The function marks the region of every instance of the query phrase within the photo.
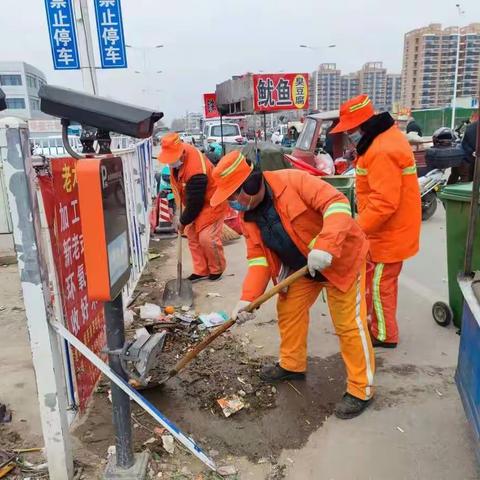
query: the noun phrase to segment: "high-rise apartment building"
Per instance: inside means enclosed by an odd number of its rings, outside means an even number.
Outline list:
[[[403,106],[413,108],[430,108],[450,105],[453,97],[457,55],[459,52],[458,72],[457,97],[477,97],[480,84],[480,23],[474,23],[464,27],[451,27],[443,29],[441,24],[432,24],[427,27],[414,30],[405,34],[402,76],[402,87],[401,102]]]
[[[341,103],[362,93],[369,95],[378,111],[391,110],[394,104],[400,102],[401,84],[401,74],[388,74],[382,62],[370,62],[365,64],[359,72],[342,75],[336,64],[329,63],[320,65],[317,71],[312,73],[310,85],[311,91],[311,107],[323,111],[338,109]]]
[[[367,62],[362,68],[359,73],[360,83],[360,92],[368,95],[371,99],[377,110],[386,110],[386,103],[387,77],[387,71],[382,62]]]
[[[401,100],[401,74],[387,74],[386,81],[386,100],[385,102],[386,110],[390,111],[394,111],[394,106],[399,104]]]
[[[325,63],[320,65],[317,71],[313,72],[312,77],[312,81],[313,105],[316,109],[324,111],[332,110],[338,108],[340,101],[340,78],[341,72],[337,68],[335,63]]]
[[[340,103],[347,101],[347,100],[360,94],[360,78],[358,72],[356,73],[352,73],[341,76],[340,83]]]

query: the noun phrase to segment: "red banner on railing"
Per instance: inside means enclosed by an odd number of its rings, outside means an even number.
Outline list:
[[[52,159],[52,176],[39,176],[42,195],[49,229],[62,304],[63,313],[68,330],[96,354],[102,356],[101,352],[105,345],[105,326],[103,302],[90,302],[87,297],[87,281],[85,269],[83,239],[78,201],[78,188],[76,174],[76,160],[72,158]],[[89,361],[74,349],[72,350],[74,364],[73,369],[75,377],[80,410],[84,411],[100,376],[100,371]]]
[[[294,110],[307,109],[309,104],[309,95],[308,74],[304,73],[284,73],[280,74],[259,74],[253,75],[254,103],[254,110],[258,112],[269,112],[285,110]]]
[[[204,99],[204,110],[205,118],[216,118],[220,116],[220,115],[217,108],[216,93],[206,93],[203,95]]]

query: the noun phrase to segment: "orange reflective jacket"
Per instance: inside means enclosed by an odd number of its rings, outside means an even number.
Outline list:
[[[225,216],[227,209],[227,204],[226,202],[216,207],[211,207],[210,200],[215,190],[214,181],[212,177],[213,164],[197,149],[189,144],[185,144],[186,157],[178,172],[178,179],[173,173],[173,169],[171,169],[170,181],[176,198],[177,204],[181,201],[184,208],[186,204],[185,186],[194,175],[205,174],[208,180],[206,193],[202,210],[193,223],[197,233]]]
[[[347,198],[328,183],[305,172],[291,169],[264,173],[264,178],[271,188],[274,206],[280,217],[283,227],[302,254],[306,257],[311,249],[319,249],[329,252],[333,257],[332,266],[322,272],[329,282],[342,291],[346,293],[357,277],[368,251],[368,243],[363,233],[351,216],[351,209]],[[276,284],[281,266],[278,256],[264,245],[258,226],[252,222],[245,222],[242,214],[242,223],[247,245],[248,271],[243,284],[242,300],[252,301],[264,292],[271,277]]]
[[[395,125],[387,130],[376,137],[364,155],[358,157],[356,167],[356,191],[359,216],[357,220],[370,242],[370,252],[373,262],[392,263],[404,260],[418,253],[421,218],[421,200],[413,152],[405,136]]]

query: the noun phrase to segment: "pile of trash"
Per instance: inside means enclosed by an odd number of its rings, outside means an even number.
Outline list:
[[[7,477],[10,479],[48,479],[48,466],[44,458],[43,448],[14,448],[3,445],[0,451],[0,480]],[[28,460],[26,457],[31,456],[37,454],[34,462]]]
[[[174,385],[181,388],[184,396],[193,398],[201,409],[208,409],[226,418],[242,410],[275,408],[276,387],[263,383],[258,376],[259,371],[263,364],[258,360],[250,359],[245,351],[245,345],[251,342],[247,336],[239,341],[226,332],[218,338],[182,371],[175,382],[170,381],[169,386]],[[182,357],[215,328],[228,321],[228,314],[223,311],[200,314],[186,306],[178,309],[171,307],[162,308],[152,303],[147,303],[139,307],[133,308],[128,315],[127,336],[151,335],[160,331],[166,331],[167,335],[160,355],[161,361],[152,370],[147,389],[155,389],[159,382]]]

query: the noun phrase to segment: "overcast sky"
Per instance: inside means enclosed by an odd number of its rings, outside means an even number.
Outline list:
[[[445,26],[480,22],[480,0],[462,0],[464,13],[460,19],[454,0],[181,0],[122,0],[126,43],[144,47],[162,44],[166,47],[148,51],[148,73],[139,75],[133,70],[143,70],[143,54],[137,50],[129,50],[129,68],[112,71],[98,71],[100,94],[162,110],[169,124],[174,117],[185,115],[185,110],[198,111],[202,108],[202,93],[215,90],[215,85],[234,75],[252,71],[312,71],[321,62],[335,62],[344,73],[357,70],[367,61],[382,61],[391,72],[400,72],[404,32],[432,23],[441,23]],[[42,70],[50,83],[82,89],[80,71],[57,72],[53,70],[46,23],[44,0],[0,0],[0,60],[19,60],[29,62]],[[315,47],[336,44],[337,48],[312,50],[298,48],[299,43]],[[93,0],[91,1],[91,22],[94,21]],[[162,69],[163,75],[151,73]]]

